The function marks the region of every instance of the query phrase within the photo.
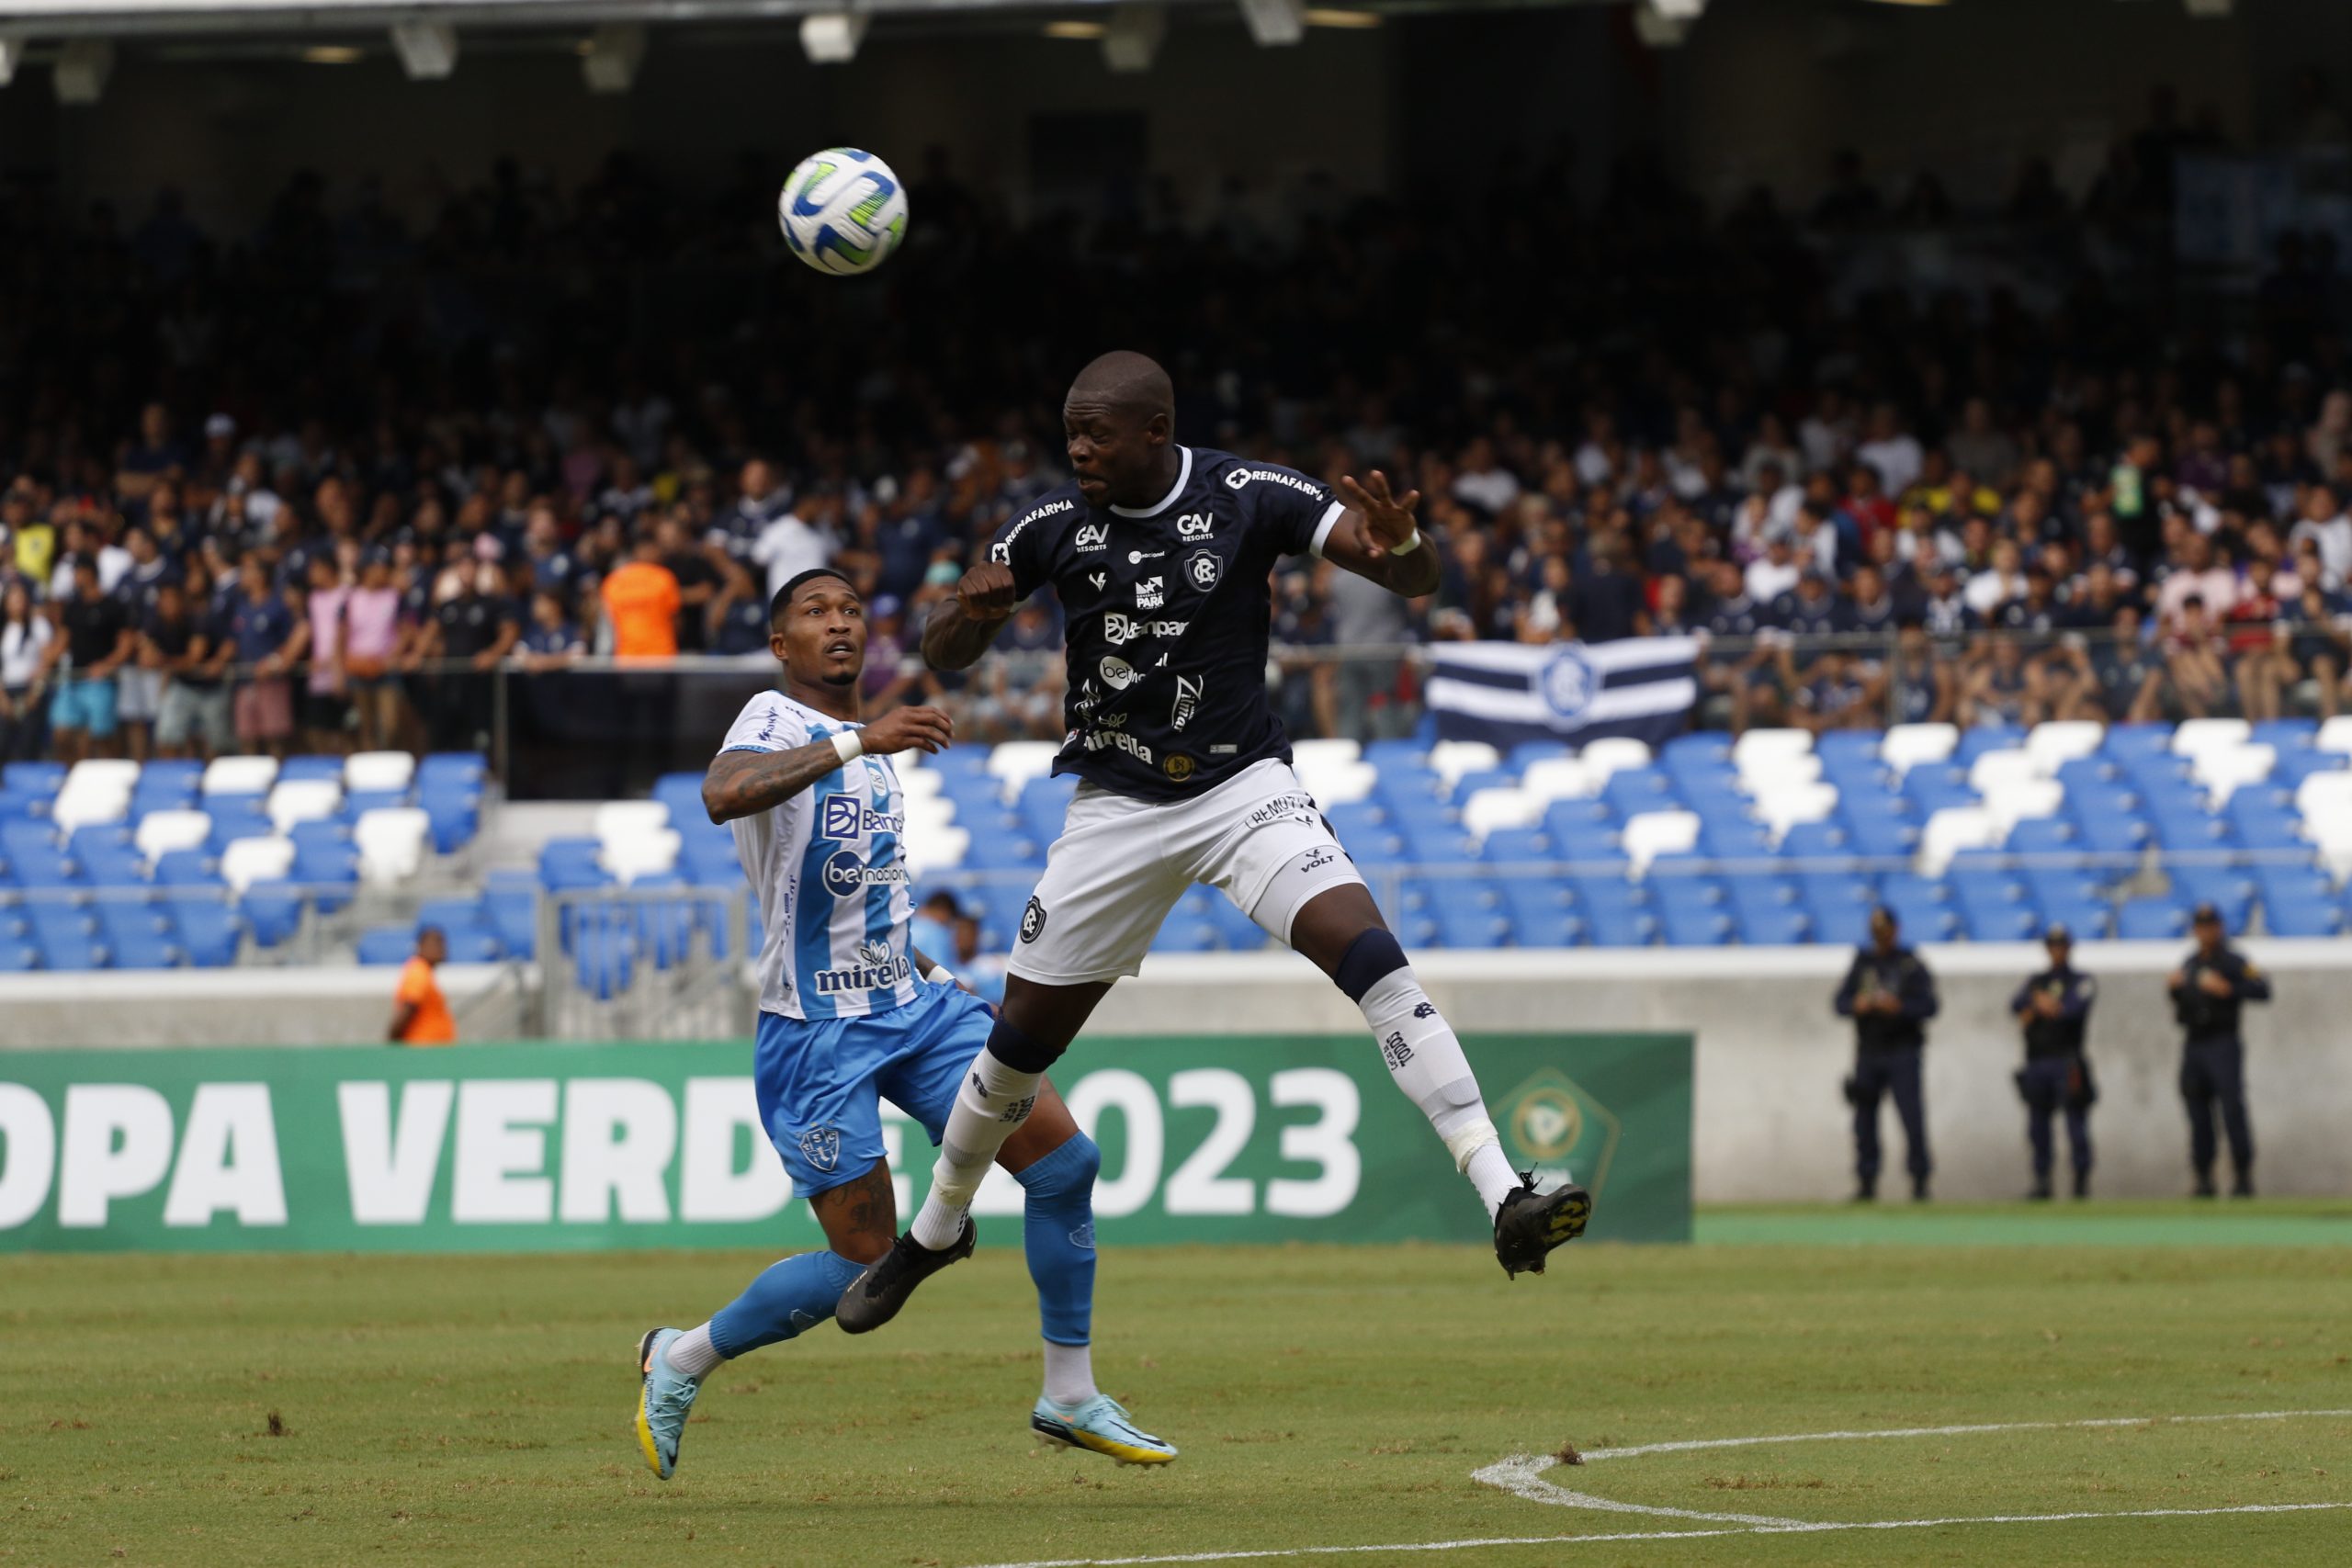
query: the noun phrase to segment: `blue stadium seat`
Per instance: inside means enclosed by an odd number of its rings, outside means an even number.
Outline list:
[[[40,966],[40,954],[36,948],[20,937],[0,938],[0,973],[19,973],[38,970]]]
[[[1569,860],[1606,854],[1613,847],[1617,819],[1606,803],[1597,798],[1554,800],[1544,808],[1544,828]]]
[[[46,931],[36,929],[35,945],[40,953],[42,969],[52,972],[77,972],[96,970],[107,967],[109,950],[93,934],[70,932],[62,930]]]
[[[322,839],[307,843],[298,840],[288,880],[310,890],[313,903],[322,914],[332,915],[347,907],[357,883],[357,858],[356,851],[346,844]]]
[[[1943,881],[1909,872],[1891,872],[1880,877],[1879,897],[1881,901],[1891,906],[1905,904],[1948,904],[1951,899],[1951,890]]]
[[[1991,906],[2025,905],[2029,894],[2024,875],[2001,862],[1965,863],[1956,859],[1945,878],[1951,897],[1962,904],[1980,903]]]
[[[1238,952],[1255,952],[1268,947],[1273,940],[1250,916],[1220,894],[1208,900],[1205,915],[1206,921],[1218,934],[1223,947]]]
[[[576,980],[580,987],[600,1000],[608,1000],[632,987],[638,957],[634,927],[622,911],[614,911],[625,918],[584,923],[577,934],[573,953]]]
[[[2110,724],[2103,734],[2099,750],[2102,753],[2120,761],[2138,755],[2167,752],[2173,738],[2173,726],[2158,723]]]
[[[2164,852],[2191,852],[2233,848],[2233,840],[2227,819],[2211,815],[2200,807],[2186,810],[2159,805],[2153,817],[2154,841]]]
[[[341,816],[346,820],[354,821],[369,810],[402,807],[412,804],[409,791],[368,791],[346,793]]]
[[[262,796],[209,796],[205,807],[212,824],[204,847],[215,857],[226,852],[227,845],[241,839],[276,837],[276,825],[258,803]]]
[[[2187,934],[2188,923],[2187,908],[2165,896],[2132,898],[2118,910],[2116,934],[2120,940],[2179,940]]]
[[[2243,931],[2260,887],[2255,878],[2244,868],[2222,863],[2168,861],[2164,864],[2176,901],[2190,905],[2211,901],[2221,911],[2229,931]]]
[[[697,909],[695,902],[684,898],[631,899],[628,910],[636,922],[640,955],[651,958],[658,969],[666,970],[691,958]],[[643,877],[632,885],[632,892],[685,889],[684,880],[673,874]]]
[[[480,829],[479,795],[420,791],[416,803],[426,814],[430,837],[435,853],[453,854],[470,842]]]
[[[610,886],[613,880],[597,861],[602,846],[594,838],[560,838],[548,840],[542,847],[538,863],[542,886],[553,890],[573,890]]]
[[[1801,908],[1792,905],[1774,909],[1741,907],[1735,911],[1738,939],[1745,946],[1802,945],[1812,936],[1812,922]]]
[[[1660,753],[1661,761],[1670,766],[1679,761],[1702,761],[1726,766],[1732,762],[1733,744],[1730,738],[1718,732],[1691,732],[1675,737],[1667,741]]]
[[[481,900],[485,919],[507,953],[526,962],[536,957],[538,889],[535,879],[526,873],[492,872]]]
[[[1491,883],[1499,904],[1508,916],[1516,941],[1521,945],[1544,946],[1566,945],[1559,939],[1576,918],[1576,899],[1566,883],[1545,875],[1499,876]]]
[[[1540,828],[1498,829],[1488,833],[1480,845],[1480,858],[1488,863],[1521,865],[1544,863],[1557,859],[1551,836]]]
[[[287,758],[281,764],[277,774],[277,783],[322,780],[339,783],[343,777],[345,761],[343,757],[319,754],[305,754]]]
[[[1450,800],[1458,805],[1481,789],[1514,787],[1518,781],[1516,773],[1508,769],[1467,771],[1457,778],[1450,794]]]
[[[1629,881],[1630,865],[1626,862],[1595,863],[1568,874],[1566,880],[1579,907],[1589,910],[1602,908],[1637,908],[1648,904],[1648,895],[1645,886]]]
[[[707,811],[702,803],[701,795],[704,774],[699,772],[675,772],[660,775],[650,792],[650,798],[666,806],[670,812],[673,827],[678,827],[689,820],[707,820]]]
[[[488,760],[480,752],[433,752],[422,758],[417,766],[414,782],[420,790],[437,785],[460,785],[480,791],[488,776]]]
[[[2022,903],[1999,903],[1963,901],[1961,906],[1962,930],[1971,942],[2006,942],[2031,940],[2041,930],[2043,922],[2035,910]]]
[[[448,962],[463,964],[495,963],[506,957],[503,944],[494,932],[485,930],[475,930],[453,934],[447,940],[447,958]]]
[[[2343,753],[2306,750],[2280,751],[2266,784],[2272,787],[2290,792],[2307,777],[2315,773],[2344,771],[2352,760]]]
[[[1658,922],[1667,946],[1688,947],[1728,945],[1734,934],[1734,920],[1724,907],[1689,902],[1667,902],[1658,907]]]
[[[1744,820],[1702,821],[1698,842],[1699,853],[1723,861],[1738,862],[1770,860],[1777,852],[1769,830],[1760,824]]]
[[[1658,921],[1649,911],[1628,905],[1595,905],[1586,902],[1580,907],[1591,944],[1602,947],[1628,947],[1651,945],[1658,934]]]
[[[1792,824],[1778,847],[1779,855],[1785,860],[1818,861],[1849,858],[1860,852],[1847,829],[1833,820]]]
[[[2308,847],[2299,833],[2301,816],[2290,789],[2257,785],[2242,787],[2233,793],[2223,813],[2237,842],[2251,850],[2290,850]]]
[[[2056,900],[2040,905],[2041,924],[2036,934],[2054,924],[2064,924],[2078,941],[2105,940],[2113,933],[2115,913],[2113,906],[2102,897],[2079,900]]]
[[[2340,936],[2346,928],[2345,911],[2327,900],[2290,899],[2274,902],[2266,899],[2264,907],[2265,922],[2269,936],[2317,938]]]
[[[2053,775],[2070,797],[2083,791],[2111,787],[2125,782],[2124,772],[2112,758],[2095,755],[2071,759],[2060,764]]]
[[[2002,847],[2010,854],[2019,856],[2064,855],[2078,852],[2082,847],[2082,835],[2075,825],[2063,817],[2020,819],[2011,829]]]
[[[0,779],[8,790],[45,797],[52,797],[62,789],[69,770],[64,763],[47,761],[22,761],[10,762],[0,768]]]
[[[1565,742],[1555,740],[1528,740],[1512,746],[1507,755],[1507,765],[1513,774],[1522,773],[1532,762],[1566,758],[1571,750]]]
[[[1611,775],[1602,788],[1601,797],[1621,819],[1643,812],[1672,808],[1674,802],[1671,782],[1661,769],[1650,767],[1621,770]]]
[[[1852,849],[1867,857],[1907,859],[1917,848],[1920,834],[1917,828],[1897,817],[1867,814],[1860,817],[1847,817],[1843,818]]]
[[[356,941],[356,961],[363,965],[395,965],[404,964],[414,951],[414,933],[412,928],[402,925],[375,927],[362,932]]]
[[[238,908],[246,931],[257,947],[273,950],[290,939],[299,928],[304,902],[295,880],[255,882],[240,900]]]
[[[1964,771],[1980,756],[1989,751],[2013,750],[2022,748],[2028,737],[2028,731],[2020,726],[1976,726],[1962,731],[1952,757],[1952,763]]]
[[[1905,776],[1900,793],[1911,803],[1921,821],[1936,811],[1949,807],[1977,806],[1981,800],[1969,782],[1965,769],[1945,764],[1923,764],[1911,768]]]
[[[2150,825],[2136,810],[2136,797],[2122,792],[2118,798],[2103,799],[2069,797],[2066,803],[2068,818],[2075,827],[2086,850],[2102,854],[2139,853],[2153,839]]]
[[[1404,738],[1390,738],[1369,741],[1363,749],[1363,760],[1373,763],[1385,773],[1393,768],[1427,769],[1428,746],[1415,739]]]
[[[1910,900],[1902,902],[1888,901],[1901,925],[1901,940],[1907,944],[1951,941],[1960,933],[1960,918],[1953,907],[1939,901]]]
[[[481,897],[441,897],[423,901],[419,907],[415,922],[415,929],[430,926],[439,927],[446,933],[470,930],[488,929],[487,910]]]
[[[1798,872],[1794,879],[1799,902],[1816,914],[1826,909],[1857,909],[1866,914],[1878,898],[1875,877],[1848,869],[1825,869]]]
[[[1032,779],[1023,786],[1015,807],[1025,834],[1041,842],[1049,843],[1059,836],[1079,781],[1073,775]]]
[[[2308,717],[2282,717],[2254,722],[2248,739],[2253,743],[2272,745],[2282,754],[2290,750],[2310,749],[2316,737],[2318,722]]]

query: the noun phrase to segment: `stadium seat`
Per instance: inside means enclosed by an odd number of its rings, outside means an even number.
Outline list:
[[[300,928],[304,903],[299,882],[289,879],[255,881],[249,886],[237,906],[245,931],[258,949],[276,949],[290,939]]]
[[[2120,941],[2153,940],[2176,941],[2187,935],[2188,923],[2187,908],[2166,897],[2130,898],[2117,912],[2116,935]]]
[[[488,778],[488,759],[480,752],[432,752],[418,761],[413,782],[420,793],[431,790],[465,790],[480,794]],[[921,753],[910,753],[901,771],[917,765]]]
[[[180,896],[164,900],[174,931],[189,964],[199,967],[226,967],[235,963],[241,934],[228,904],[190,888]]]
[[[1001,799],[1016,798],[1022,786],[1032,779],[1047,776],[1059,748],[1057,741],[1001,741],[989,750],[984,771],[996,784]]]
[[[1930,875],[1939,874],[1959,851],[1990,846],[1998,840],[2002,827],[1991,810],[1979,807],[1951,807],[1936,810],[1922,826],[1918,855],[1921,871]]]
[[[2304,938],[2333,938],[2341,936],[2346,928],[2345,912],[2330,901],[2297,899],[2277,902],[2265,901],[2264,915],[2267,934],[2276,937]]]
[[[279,764],[277,759],[266,755],[220,756],[208,764],[201,778],[200,794],[209,800],[218,796],[243,796],[259,797],[266,795],[276,779]]]
[[[219,868],[222,881],[237,893],[244,893],[254,882],[283,879],[290,872],[296,849],[289,838],[241,838],[227,844],[220,854]]]
[[[1701,820],[1695,813],[1679,810],[1652,810],[1628,816],[1621,838],[1623,852],[1632,863],[1634,876],[1645,875],[1651,861],[1660,854],[1689,852],[1695,847]]]
[[[354,794],[389,794],[405,795],[414,778],[417,760],[409,752],[382,751],[356,752],[345,760],[343,777],[345,789]]]
[[[211,818],[201,810],[165,809],[150,812],[140,819],[132,836],[137,849],[153,862],[170,851],[200,848],[210,837]]]
[[[414,953],[415,932],[410,926],[393,925],[372,928],[361,933],[356,943],[356,961],[362,965],[395,965],[403,964]]]
[[[354,822],[353,834],[362,880],[382,887],[396,884],[416,874],[422,863],[430,823],[424,812],[413,807],[367,810]]]
[[[167,851],[158,857],[153,865],[153,880],[159,886],[178,886],[220,887],[221,884],[217,860],[200,847]]]
[[[205,845],[215,857],[223,854],[230,844],[241,839],[275,837],[277,830],[264,808],[261,797],[237,796],[217,796],[209,798],[206,813],[211,827]]]
[[[2195,718],[2181,721],[2173,730],[2169,750],[2176,755],[2193,758],[2202,752],[2243,745],[2249,740],[2252,726],[2244,718]]]
[[[1895,725],[1885,732],[1878,750],[1881,761],[1898,776],[1905,776],[1922,764],[1943,764],[1953,756],[1960,739],[1958,728],[1947,722]]]
[[[1657,914],[1665,945],[1680,947],[1728,945],[1734,934],[1734,921],[1727,908],[1693,904],[1669,903],[1661,906]]]

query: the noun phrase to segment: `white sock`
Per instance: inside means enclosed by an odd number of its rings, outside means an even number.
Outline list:
[[[965,1076],[943,1134],[931,1190],[910,1228],[914,1242],[935,1252],[952,1246],[961,1235],[967,1213],[979,1184],[1007,1138],[1025,1122],[1033,1107],[1042,1074],[1024,1072],[1004,1065],[984,1046]]]
[[[1420,1109],[1447,1146],[1457,1166],[1473,1182],[1491,1215],[1520,1181],[1504,1156],[1475,1077],[1456,1036],[1433,1006],[1408,965],[1385,976],[1366,991],[1359,1004],[1397,1087]]]
[[[671,1342],[663,1354],[671,1367],[683,1375],[698,1379],[704,1376],[725,1359],[711,1342],[710,1324],[707,1323],[686,1331]]]
[[[1090,1345],[1069,1346],[1046,1340],[1044,1393],[1049,1401],[1067,1409],[1096,1397],[1098,1391],[1091,1373]]]

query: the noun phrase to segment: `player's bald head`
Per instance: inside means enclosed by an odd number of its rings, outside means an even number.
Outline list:
[[[1069,389],[1065,406],[1095,408],[1148,419],[1159,414],[1173,419],[1173,385],[1165,368],[1148,355],[1122,349],[1100,355],[1082,368]]]

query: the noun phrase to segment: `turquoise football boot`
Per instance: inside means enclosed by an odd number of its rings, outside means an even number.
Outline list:
[[[634,1426],[645,1459],[658,1478],[667,1480],[674,1474],[683,1429],[699,1391],[700,1379],[684,1375],[670,1365],[663,1352],[683,1333],[675,1328],[662,1327],[650,1330],[640,1341],[638,1356],[641,1378],[640,1401]]]
[[[1075,1406],[1063,1407],[1041,1396],[1035,1406],[1030,1423],[1034,1433],[1053,1444],[1102,1454],[1122,1464],[1154,1466],[1170,1463],[1179,1456],[1174,1445],[1137,1428],[1123,1407],[1114,1399],[1100,1393]]]

